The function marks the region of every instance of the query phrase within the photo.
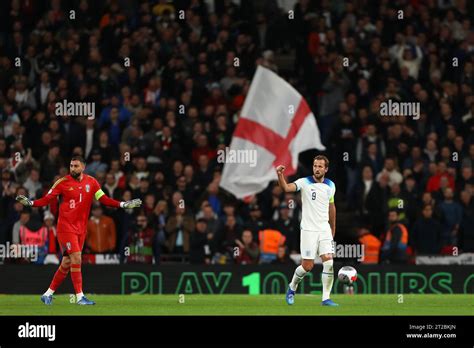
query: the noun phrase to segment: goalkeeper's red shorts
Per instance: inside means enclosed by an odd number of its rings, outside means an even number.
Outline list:
[[[77,252],[82,252],[85,240],[86,234],[80,234],[80,235],[72,233],[58,233],[57,238],[63,252],[63,255],[66,255]]]

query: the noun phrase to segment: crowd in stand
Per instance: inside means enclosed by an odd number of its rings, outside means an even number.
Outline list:
[[[55,239],[56,205],[45,210],[25,209],[13,199],[21,193],[33,199],[41,197],[59,177],[67,175],[70,156],[77,154],[87,158],[86,173],[97,178],[106,194],[118,200],[143,199],[141,211],[92,207],[84,253],[120,253],[122,262],[159,262],[183,254],[192,263],[288,263],[290,254],[299,253],[299,195],[285,194],[275,183],[246,203],[219,188],[222,164],[216,162],[216,152],[228,146],[253,75],[258,64],[274,70],[296,87],[312,107],[331,161],[328,175],[337,185],[336,201],[345,200],[347,211],[355,213],[359,236],[372,235],[379,243],[380,261],[405,262],[408,254],[443,254],[474,251],[474,57],[473,4],[466,1],[282,1],[287,8],[279,7],[279,1],[138,1],[30,1],[8,0],[0,4],[0,243],[21,243],[23,229],[44,231],[44,253],[59,253]],[[56,104],[63,101],[94,103],[96,117],[57,116]],[[418,115],[380,116],[381,102],[414,102],[420,107]],[[311,175],[311,158],[302,161],[297,176]],[[282,57],[292,57],[292,64],[284,64]]]

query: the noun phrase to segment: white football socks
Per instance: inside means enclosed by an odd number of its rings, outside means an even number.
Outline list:
[[[306,274],[307,272],[301,265],[297,267],[295,271],[291,282],[289,286],[292,291],[296,291],[297,288],[299,283],[300,283]]]
[[[83,292],[79,292],[81,293],[76,294],[76,300],[77,302],[81,300],[84,296]]]
[[[333,274],[333,261],[332,259],[323,262],[323,270],[321,278],[323,291],[322,292],[322,300],[324,301],[330,298],[330,294],[332,289],[334,277]]]
[[[48,296],[53,295],[55,291],[50,288],[48,288],[48,289],[44,294],[44,296]]]

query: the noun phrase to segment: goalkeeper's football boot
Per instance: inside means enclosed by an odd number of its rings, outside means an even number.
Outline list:
[[[295,291],[291,290],[291,289],[289,286],[286,295],[286,301],[288,305],[293,305],[294,303]]]
[[[334,302],[330,299],[329,299],[322,301],[321,305],[324,306],[339,306],[338,304]]]
[[[52,305],[53,297],[52,295],[46,296],[47,295],[43,295],[42,297],[41,295],[41,301],[46,305]]]
[[[84,295],[77,303],[79,305],[95,305],[95,302],[87,299]]]

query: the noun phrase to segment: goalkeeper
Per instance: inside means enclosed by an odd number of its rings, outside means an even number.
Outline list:
[[[127,209],[140,207],[142,203],[140,199],[123,202],[117,201],[106,196],[96,179],[84,173],[85,161],[81,156],[73,156],[70,163],[70,174],[63,177],[56,181],[52,187],[44,197],[33,201],[21,195],[15,199],[25,206],[42,207],[61,196],[62,200],[60,204],[57,228],[57,238],[63,252],[63,256],[61,264],[56,272],[48,289],[41,298],[41,302],[51,306],[54,293],[70,272],[76,295],[77,304],[84,305],[94,305],[95,301],[90,301],[84,296],[82,288],[81,255],[86,235],[88,218],[93,200],[95,199],[107,206]]]

